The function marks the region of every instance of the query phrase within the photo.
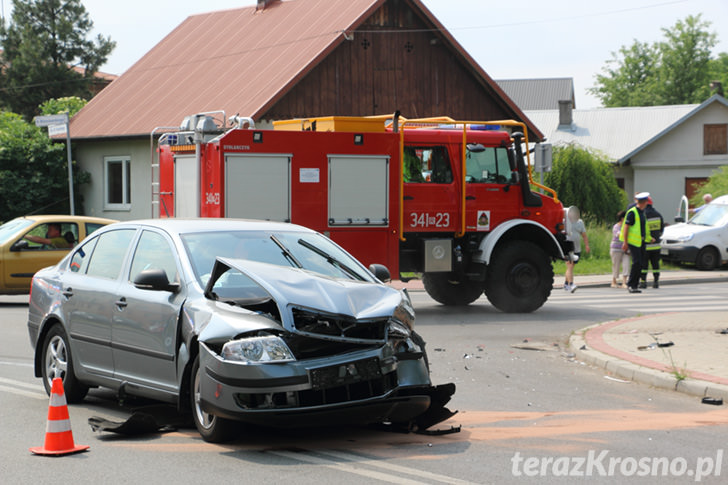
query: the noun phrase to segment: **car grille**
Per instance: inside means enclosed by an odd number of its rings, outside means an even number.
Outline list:
[[[335,385],[330,387],[299,391],[247,394],[239,393],[235,395],[236,404],[246,410],[268,409],[302,408],[351,402],[383,396],[397,387],[397,379],[396,370],[387,374],[369,379]]]
[[[360,320],[345,316],[322,313],[299,308],[293,308],[292,313],[295,330],[305,335],[323,338],[329,340],[356,341],[360,343],[371,342],[384,342],[386,337],[386,330],[388,322],[387,318]]]

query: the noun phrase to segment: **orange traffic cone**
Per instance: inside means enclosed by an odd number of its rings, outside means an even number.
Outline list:
[[[54,378],[52,383],[46,432],[44,445],[40,447],[29,448],[32,453],[40,455],[52,455],[56,456],[79,452],[89,449],[89,445],[74,445],[74,443],[69,416],[62,380],[61,378]]]

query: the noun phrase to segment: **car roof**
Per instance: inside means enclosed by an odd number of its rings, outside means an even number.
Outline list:
[[[728,195],[724,195],[716,198],[711,201],[711,204],[719,204],[728,205]]]
[[[107,227],[136,226],[156,227],[172,233],[205,232],[232,231],[274,231],[283,232],[287,231],[306,232],[316,232],[295,224],[279,222],[247,219],[213,218],[163,218],[159,219],[148,219],[119,222]]]
[[[42,223],[47,222],[92,222],[104,224],[111,224],[117,222],[117,220],[97,217],[62,214],[43,214],[41,215],[28,215],[15,218],[15,220],[19,220],[24,219]]]

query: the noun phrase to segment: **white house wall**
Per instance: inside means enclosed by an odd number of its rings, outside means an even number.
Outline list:
[[[704,124],[728,123],[728,107],[715,101],[636,154],[631,160],[630,164],[633,170],[633,191],[648,191],[652,194],[657,208],[665,208],[661,211],[668,220],[672,221],[672,213],[676,211],[684,191],[686,178],[708,177],[720,166],[728,164],[728,155],[703,155]]]
[[[130,220],[152,217],[151,200],[151,181],[150,144],[148,140],[101,141],[97,142],[83,141],[76,143],[74,156],[81,168],[91,174],[91,182],[81,189],[84,196],[84,209],[86,215],[111,218],[121,220]],[[106,157],[128,157],[130,164],[131,199],[128,209],[110,209],[104,204],[105,192],[104,188],[105,180],[104,167]]]

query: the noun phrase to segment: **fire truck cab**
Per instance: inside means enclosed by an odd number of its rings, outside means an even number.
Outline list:
[[[563,207],[552,190],[534,184],[522,146],[529,147],[524,124],[512,121],[461,122],[445,118],[406,120],[394,115],[379,117],[331,117],[274,122],[274,129],[257,130],[252,120],[234,118],[230,127],[225,119],[217,122],[208,114],[188,117],[179,131],[162,135],[159,141],[159,217],[221,217],[250,218],[292,222],[322,232],[366,264],[380,263],[402,279],[421,273],[427,293],[444,305],[467,305],[485,294],[493,305],[505,312],[532,312],[544,304],[553,286],[552,260],[568,257],[573,248],[563,233]],[[535,192],[537,186],[552,195]]]

